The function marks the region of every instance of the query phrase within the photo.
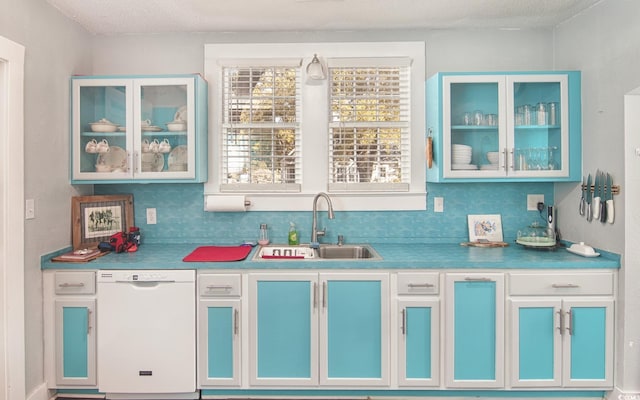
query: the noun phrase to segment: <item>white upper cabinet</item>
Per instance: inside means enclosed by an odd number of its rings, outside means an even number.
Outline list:
[[[72,77],[72,102],[71,179],[72,183],[185,182],[206,182],[207,166],[207,83],[198,75],[176,75],[157,77]]]
[[[493,74],[486,73],[474,74],[440,73],[427,80],[427,119],[428,133],[433,141],[433,165],[427,172],[429,182],[465,181],[579,181],[581,165],[580,76],[579,72],[541,72],[533,73]]]

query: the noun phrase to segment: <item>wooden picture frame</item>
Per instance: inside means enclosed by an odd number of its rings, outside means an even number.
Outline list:
[[[83,196],[74,196],[72,199],[72,233],[73,249],[96,248],[99,243],[104,241],[108,241],[111,236],[118,232],[128,232],[130,227],[134,226],[133,195],[129,194],[121,195]]]
[[[501,221],[501,215],[497,214],[493,214],[491,215],[468,215],[468,219],[469,241],[472,242],[484,241],[495,242],[503,242],[503,235]]]

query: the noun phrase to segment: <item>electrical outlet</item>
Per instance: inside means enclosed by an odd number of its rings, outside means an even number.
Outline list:
[[[545,203],[544,202],[544,195],[540,194],[528,194],[527,197],[527,211],[538,211],[538,207],[537,206],[539,202]]]
[[[34,199],[26,199],[25,204],[25,219],[34,219],[35,217],[35,204]]]
[[[147,224],[156,224],[157,222],[156,208],[147,208],[146,210]]]
[[[444,201],[443,197],[434,197],[434,212],[442,213],[444,208]]]

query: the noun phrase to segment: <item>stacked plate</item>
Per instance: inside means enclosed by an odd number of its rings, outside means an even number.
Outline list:
[[[467,145],[457,144],[452,144],[452,169],[465,169],[463,170],[477,169],[477,165],[471,164],[472,156],[472,147]]]

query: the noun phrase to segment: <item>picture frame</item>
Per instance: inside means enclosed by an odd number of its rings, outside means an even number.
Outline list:
[[[74,249],[96,248],[100,242],[107,241],[114,234],[120,232],[128,232],[130,227],[134,226],[133,195],[129,194],[116,195],[78,196],[72,197],[72,243]]]
[[[503,242],[503,234],[501,220],[501,215],[497,214],[491,214],[487,215],[468,215],[468,221],[469,241],[472,242],[486,241],[493,242]]]

